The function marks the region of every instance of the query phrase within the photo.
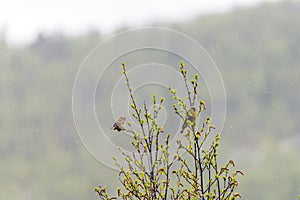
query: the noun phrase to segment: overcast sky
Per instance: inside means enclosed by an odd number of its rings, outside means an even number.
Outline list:
[[[0,29],[5,30],[6,39],[11,43],[20,43],[29,42],[33,40],[39,32],[61,32],[72,35],[76,35],[81,34],[91,29],[96,29],[104,33],[109,34],[115,29],[123,25],[134,27],[140,27],[151,22],[170,21],[176,22],[189,19],[202,14],[221,12],[227,11],[237,6],[248,6],[256,4],[263,1],[277,1],[275,0],[105,0],[48,0],[28,0],[24,1],[18,0],[8,0],[1,2],[0,11]]]

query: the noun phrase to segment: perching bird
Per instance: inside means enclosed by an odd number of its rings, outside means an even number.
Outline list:
[[[111,129],[113,130],[117,130],[119,132],[126,129],[125,126],[126,122],[126,118],[125,117],[121,117],[117,120],[116,120]]]
[[[189,124],[190,123],[192,123],[193,127],[194,126],[196,122],[197,116],[198,115],[197,112],[196,108],[194,106],[190,108],[187,112],[182,128],[181,133],[184,131]]]

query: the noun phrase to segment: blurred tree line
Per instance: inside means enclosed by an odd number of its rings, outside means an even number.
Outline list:
[[[246,175],[240,180],[239,191],[244,199],[263,199],[268,200],[295,199],[300,192],[300,161],[298,156],[300,149],[300,138],[299,134],[300,122],[300,92],[299,88],[300,60],[300,2],[283,1],[276,3],[265,3],[253,8],[237,8],[229,13],[202,16],[186,23],[167,25],[169,27],[183,32],[191,36],[206,48],[216,63],[223,77],[227,94],[227,116],[222,135],[221,157],[225,160],[233,158]],[[1,68],[0,79],[0,179],[2,183],[0,190],[0,199],[98,199],[91,189],[101,181],[109,186],[116,183],[117,173],[100,164],[89,155],[82,145],[76,133],[72,116],[71,98],[74,79],[79,66],[86,55],[95,45],[102,41],[102,35],[95,31],[80,37],[71,38],[61,34],[48,35],[42,32],[31,45],[15,47],[8,46],[3,38],[0,42],[0,64]],[[166,38],[161,38],[166,42],[177,43]],[[144,36],[148,39],[157,39],[150,36]]]

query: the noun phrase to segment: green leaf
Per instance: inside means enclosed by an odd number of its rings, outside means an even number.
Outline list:
[[[171,89],[170,92],[170,94],[175,94],[176,92],[176,90],[175,89]]]

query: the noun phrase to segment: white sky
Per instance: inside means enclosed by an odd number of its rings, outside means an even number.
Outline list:
[[[223,12],[231,9],[236,6],[244,6],[253,5],[262,1],[277,1],[275,0],[75,0],[28,0],[24,1],[18,0],[6,0],[3,2],[0,1],[0,29],[5,31],[6,39],[11,43],[24,43],[32,41],[39,32],[61,32],[72,35],[77,35],[85,32],[90,29],[97,29],[104,33],[110,33],[115,29],[124,25],[132,27],[139,27],[151,22],[170,21],[176,22],[189,19],[198,15],[216,12]]]

